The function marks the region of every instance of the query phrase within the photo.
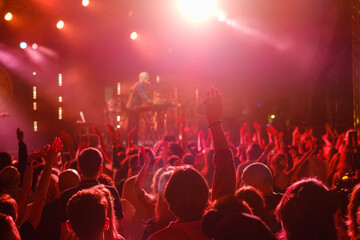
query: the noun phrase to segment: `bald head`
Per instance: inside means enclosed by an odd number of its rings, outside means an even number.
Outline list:
[[[271,192],[272,194],[272,174],[270,170],[265,164],[259,163],[255,163],[251,164],[245,168],[241,177],[244,184],[247,185],[254,187],[259,190],[264,194],[268,194]]]
[[[58,183],[60,192],[62,192],[67,189],[77,186],[80,182],[80,176],[78,172],[76,170],[72,169],[68,169],[64,171],[59,175],[59,181]]]

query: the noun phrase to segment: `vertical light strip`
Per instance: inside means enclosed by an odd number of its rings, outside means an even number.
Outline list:
[[[63,83],[62,79],[62,75],[60,72],[58,75],[58,86],[61,87]]]
[[[61,120],[62,120],[63,116],[63,112],[62,107],[59,107],[58,110],[58,119]]]
[[[37,121],[34,121],[33,124],[33,131],[36,132],[38,131],[38,125]]]
[[[121,93],[121,84],[119,81],[117,84],[117,95],[120,95]]]

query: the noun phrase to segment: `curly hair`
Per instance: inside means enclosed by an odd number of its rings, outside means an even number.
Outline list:
[[[357,184],[353,190],[350,199],[348,206],[347,224],[348,228],[348,233],[352,240],[359,239],[360,237],[359,230],[359,226],[357,220],[357,213],[360,206],[360,184]]]

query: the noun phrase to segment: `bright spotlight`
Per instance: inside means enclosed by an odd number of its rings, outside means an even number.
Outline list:
[[[20,48],[23,49],[25,49],[27,47],[27,43],[25,42],[21,42],[20,44]]]
[[[38,44],[37,43],[33,43],[31,47],[34,51],[35,50],[38,48]]]
[[[269,117],[271,117],[271,119],[275,119],[276,116],[273,114]]]
[[[5,20],[8,21],[12,20],[13,16],[12,13],[9,12],[7,13],[6,14],[4,17]]]
[[[89,0],[82,0],[82,5],[85,7],[89,5]]]
[[[62,29],[64,27],[64,23],[61,19],[60,21],[58,21],[56,26],[57,26],[58,29]]]
[[[220,13],[218,16],[218,21],[223,22],[226,20],[226,15],[224,13]]]
[[[130,36],[131,39],[134,40],[138,37],[137,33],[136,32],[132,32]]]
[[[185,15],[194,20],[202,20],[215,12],[215,4],[214,0],[178,0],[179,6],[181,10]]]

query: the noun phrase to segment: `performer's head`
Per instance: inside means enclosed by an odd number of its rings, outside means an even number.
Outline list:
[[[139,81],[146,83],[149,83],[150,78],[148,73],[146,72],[141,72],[139,75]]]

